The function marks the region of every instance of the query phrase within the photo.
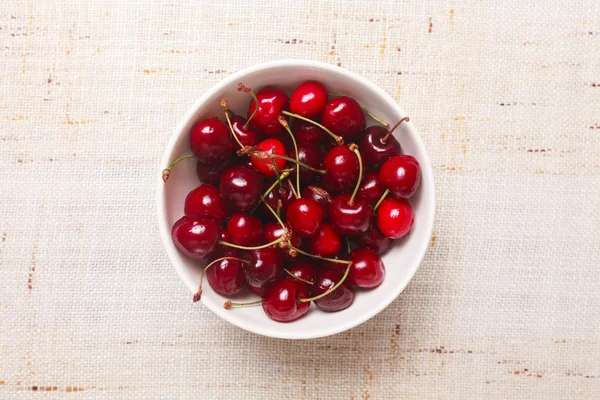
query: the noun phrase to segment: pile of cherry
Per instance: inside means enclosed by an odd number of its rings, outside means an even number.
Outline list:
[[[290,97],[277,88],[264,88],[255,94],[248,86],[239,83],[237,89],[252,96],[246,118],[231,112],[225,99],[220,104],[224,114],[222,120],[215,117],[199,121],[190,132],[190,153],[177,158],[163,173],[165,183],[176,163],[187,158],[197,158],[197,174],[203,184],[190,192],[185,201],[185,215],[172,226],[172,238],[176,246],[188,257],[207,260],[194,301],[200,300],[204,273],[212,289],[223,296],[235,295],[246,288],[262,297],[258,301],[247,303],[224,302],[225,309],[261,304],[269,318],[282,322],[295,320],[306,314],[312,301],[319,309],[330,312],[345,309],[353,303],[355,288],[371,289],[377,286],[384,280],[385,268],[379,255],[388,249],[392,239],[401,238],[410,231],[414,220],[412,207],[408,200],[417,190],[420,180],[420,166],[414,157],[402,154],[400,145],[391,132],[407,118],[403,118],[391,128],[366,110],[352,98],[328,93],[322,84],[310,80],[297,87]],[[366,113],[381,124],[366,128]]]

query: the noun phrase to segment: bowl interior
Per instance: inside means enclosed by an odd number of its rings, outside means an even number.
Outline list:
[[[404,152],[417,158],[422,168],[422,180],[418,192],[411,200],[415,215],[415,222],[411,233],[395,243],[382,257],[386,268],[386,277],[379,287],[368,291],[356,290],[354,304],[345,310],[334,313],[327,313],[319,310],[312,304],[309,313],[299,320],[289,323],[279,323],[269,319],[259,307],[225,310],[222,303],[227,299],[212,291],[206,281],[202,301],[204,305],[223,318],[240,327],[256,333],[279,338],[314,338],[338,333],[360,324],[378,313],[395,299],[407,285],[417,269],[428,246],[433,225],[434,209],[434,189],[431,166],[423,144],[412,123],[403,123],[394,133]],[[390,96],[364,78],[343,69],[326,64],[309,61],[292,60],[269,63],[250,68],[227,78],[208,91],[188,112],[177,128],[164,155],[162,167],[179,155],[189,151],[188,139],[191,128],[198,120],[213,116],[223,117],[218,103],[222,97],[227,97],[231,110],[245,116],[250,100],[248,95],[236,91],[235,84],[242,81],[257,90],[267,86],[277,86],[289,93],[298,85],[307,80],[317,80],[323,83],[330,92],[346,94],[355,98],[364,106],[384,120],[393,123],[406,115]],[[179,253],[170,238],[170,228],[183,214],[184,203],[187,193],[200,184],[195,172],[196,160],[185,160],[174,170],[167,184],[158,182],[158,214],[161,234],[170,259],[178,273],[192,292],[196,292],[199,281],[199,264]],[[256,300],[255,294],[246,293],[234,297],[236,301]],[[368,121],[368,126],[375,123]]]

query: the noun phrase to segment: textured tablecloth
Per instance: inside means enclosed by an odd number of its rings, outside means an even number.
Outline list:
[[[157,0],[153,2],[2,0],[0,12],[0,398],[44,397],[87,398],[311,399],[450,398],[600,398],[600,1],[525,1],[440,1],[321,1],[259,2],[252,6],[240,1]],[[279,58],[310,58],[336,64],[366,76],[396,98],[421,132],[434,167],[437,193],[437,216],[430,248],[420,269],[404,293],[380,315],[347,333],[311,341],[286,341],[257,336],[230,325],[195,303],[171,266],[158,236],[154,192],[161,154],[179,118],[202,93],[225,76],[252,64]]]

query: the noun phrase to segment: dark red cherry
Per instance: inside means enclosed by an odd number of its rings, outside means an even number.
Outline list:
[[[344,96],[331,99],[326,105],[322,115],[321,124],[337,135],[341,136],[347,143],[354,139],[365,129],[366,123],[365,115],[360,105],[354,99]]]
[[[364,247],[372,250],[380,254],[386,251],[390,247],[391,243],[391,239],[382,234],[380,230],[374,225],[371,225],[367,231],[357,236],[353,237],[353,241],[355,242],[358,247]]]
[[[256,95],[258,102],[258,110],[257,112],[251,121],[258,131],[268,135],[274,135],[283,131],[283,126],[279,123],[278,118],[281,114],[281,110],[288,110],[288,97],[284,92],[278,89],[270,88],[263,88]],[[252,101],[249,107],[247,115],[249,119],[256,107],[256,102]]]
[[[333,268],[339,271],[344,274],[348,264],[346,263],[340,263],[329,261],[324,261],[320,264],[322,268]],[[340,260],[349,261],[349,255],[345,248],[335,255],[327,258],[335,260]]]
[[[259,218],[246,213],[234,213],[229,218],[227,224],[227,230],[230,242],[237,245],[244,246],[252,246],[260,244],[263,238],[263,233],[262,224]]]
[[[290,149],[293,149],[293,143],[289,134],[287,131],[283,131],[279,133],[271,136],[273,138],[278,140],[283,144],[286,151]]]
[[[382,202],[377,210],[377,225],[380,231],[386,236],[393,239],[401,238],[409,232],[414,222],[414,215],[412,207],[408,200],[391,197],[386,197]]]
[[[340,145],[335,147],[328,152],[325,157],[323,163],[323,167],[327,172],[323,176],[323,182],[327,188],[334,192],[338,192],[347,191],[353,189],[357,181],[359,173],[359,162],[357,156],[353,151],[349,150],[347,146]]]
[[[354,293],[353,288],[349,281],[346,279],[341,285],[329,294],[321,298],[314,301],[316,306],[322,310],[330,312],[339,311],[348,307],[352,304],[354,297]],[[330,289],[343,278],[343,273],[334,268],[325,268],[320,270],[314,282],[312,289],[312,295],[317,296],[324,293]]]
[[[250,157],[253,168],[262,175],[266,177],[275,177],[277,174],[273,162],[280,171],[286,166],[286,159],[276,158],[272,159],[266,158],[262,158],[255,156]],[[267,153],[283,156],[286,156],[286,150],[283,144],[278,139],[269,138],[259,143],[256,148]]]
[[[362,135],[359,144],[360,150],[367,164],[368,168],[377,169],[381,167],[381,165],[391,157],[401,154],[401,149],[400,145],[393,135],[387,136],[389,130],[381,126],[373,126],[366,129]]]
[[[240,292],[244,288],[246,281],[244,263],[237,260],[229,259],[219,261],[206,270],[206,277],[208,282],[214,291],[224,296],[236,294]],[[211,258],[207,261],[209,263],[219,258],[226,257],[234,257],[239,258],[239,255],[235,251],[229,250]]]
[[[201,216],[185,216],[174,223],[171,234],[173,241],[178,248],[186,255],[193,258],[203,258],[213,251],[217,245],[220,235],[221,229],[218,222],[213,218]]]
[[[217,244],[214,249],[207,257],[214,259],[218,258],[217,256],[227,251],[233,250],[231,247],[220,244]],[[220,238],[219,236],[219,241],[230,243],[230,239],[226,229],[221,229]]]
[[[303,237],[311,237],[315,235],[323,222],[324,217],[320,205],[315,201],[308,198],[300,198],[293,201],[288,208],[287,213],[287,218],[293,230]]]
[[[298,145],[298,157],[299,161],[313,168],[321,169],[323,161],[325,155],[322,149],[316,143],[303,143]],[[300,176],[301,184],[309,184],[315,179],[318,174],[317,172],[311,171],[303,167],[300,167]],[[287,156],[296,160],[295,148],[292,148],[288,150]]]
[[[275,212],[277,209],[277,204],[278,200],[281,200],[280,218],[284,219],[286,218],[289,205],[295,200],[295,196],[290,188],[287,184],[284,184],[282,189],[278,184],[265,198],[265,200],[272,208]],[[272,212],[261,202],[258,208],[259,211],[262,216],[269,219],[274,219]]]
[[[220,165],[206,165],[199,161],[197,161],[196,172],[198,178],[202,183],[206,183],[210,184],[214,186],[219,186],[220,182],[220,178],[223,171],[231,165],[233,164],[233,159],[229,158]]]
[[[359,188],[359,193],[368,201],[370,205],[374,207],[377,203],[385,191],[385,188],[380,184],[377,172],[369,172],[365,174],[364,173],[362,181]]]
[[[318,203],[321,207],[324,216],[326,219],[329,205],[332,201],[332,198],[329,192],[320,186],[316,185],[311,185],[305,187],[302,191],[302,197],[311,199]]]
[[[272,319],[279,322],[289,322],[298,319],[308,312],[310,302],[301,302],[299,299],[308,298],[309,294],[307,284],[292,278],[281,280],[271,287],[263,298],[262,303],[264,312]]]
[[[323,85],[315,81],[309,81],[302,84],[295,89],[290,98],[290,110],[291,112],[311,119],[319,116],[324,109],[327,102],[327,91]]]
[[[247,252],[245,258],[249,260],[250,264],[246,266],[246,277],[249,284],[256,287],[263,287],[268,282],[279,277],[283,271],[280,257],[277,249],[271,247],[257,250],[252,250]]]
[[[359,248],[354,250],[350,254],[350,269],[348,278],[353,285],[364,288],[372,288],[377,286],[383,281],[385,274],[385,268],[383,262],[376,252],[372,250],[364,248]]]
[[[184,211],[186,215],[199,215],[212,217],[222,222],[227,217],[227,211],[219,190],[215,187],[209,184],[203,184],[190,192],[187,196],[185,202]]]
[[[261,297],[263,297],[267,292],[274,284],[280,280],[279,276],[267,282],[261,286],[254,286],[248,283],[247,282],[247,286],[251,292]]]
[[[369,204],[365,198],[358,194],[350,204],[351,194],[343,194],[336,197],[330,205],[328,212],[329,220],[334,231],[341,235],[348,236],[354,236],[366,232],[372,222],[374,214],[373,208]]]
[[[332,228],[329,224],[323,223],[317,232],[315,236],[311,239],[309,247],[311,253],[323,257],[328,257],[336,255],[340,251],[342,242],[340,237]]]
[[[247,166],[237,165],[227,169],[222,173],[220,183],[220,189],[221,195],[227,206],[231,209],[236,211],[249,212],[257,205],[260,200],[262,184],[262,177]]]
[[[229,129],[227,125],[221,121],[215,118],[210,118],[201,121],[194,126],[190,134],[190,148],[195,157],[203,163],[209,165],[216,165],[222,163],[226,160],[231,157],[234,147],[234,142]]]
[[[382,166],[379,172],[379,180],[383,186],[390,190],[391,193],[400,198],[410,198],[416,191],[420,183],[421,171],[418,161],[413,157],[409,155],[398,155],[387,160]]]
[[[278,239],[284,234],[284,230],[279,222],[270,222],[265,224],[264,233],[264,239],[265,243],[270,243]],[[285,222],[286,229],[290,232],[292,232],[291,235],[290,241],[293,246],[298,248],[302,246],[302,239],[297,233],[293,232],[288,222]],[[280,255],[283,260],[291,260],[292,258],[289,254],[289,248],[278,248]]]
[[[243,117],[238,115],[233,115],[230,119],[234,133],[243,146],[254,146],[258,144],[261,140],[261,138],[254,128],[254,127],[251,123],[246,126],[247,119]]]
[[[309,282],[313,282],[315,277],[317,274],[317,268],[315,264],[309,261],[301,260],[288,267],[287,270],[295,276],[301,279]]]
[[[300,119],[294,119],[292,126],[292,131],[298,144],[305,143],[313,143],[320,144],[325,136],[329,137],[322,129],[315,125]],[[335,143],[334,139],[330,140]]]

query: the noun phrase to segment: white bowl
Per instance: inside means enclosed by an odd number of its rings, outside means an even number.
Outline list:
[[[384,120],[393,123],[406,115],[400,106],[384,91],[363,77],[342,68],[319,62],[303,60],[284,60],[264,63],[243,70],[224,79],[205,93],[188,111],[178,125],[168,144],[160,166],[157,170],[157,209],[161,236],[170,259],[176,271],[192,293],[196,292],[199,282],[198,268],[193,268],[196,262],[186,257],[178,251],[171,239],[171,226],[183,215],[184,201],[187,193],[200,184],[195,172],[196,160],[185,160],[175,168],[167,183],[163,183],[159,172],[181,153],[189,152],[188,135],[193,125],[202,118],[224,115],[219,106],[220,99],[226,96],[232,111],[245,116],[250,100],[247,94],[237,92],[235,87],[238,82],[244,82],[256,90],[268,86],[276,86],[290,93],[294,87],[307,80],[316,80],[324,84],[330,92],[352,96],[368,109]],[[422,169],[422,176],[419,190],[411,200],[414,209],[415,221],[411,232],[404,238],[394,241],[393,245],[383,256],[386,272],[385,279],[379,287],[368,291],[357,290],[353,304],[343,311],[332,313],[323,312],[312,305],[307,315],[292,323],[279,323],[268,318],[260,306],[227,310],[222,307],[226,298],[215,293],[206,282],[201,302],[216,314],[233,324],[254,333],[277,338],[299,339],[318,338],[342,332],[363,323],[384,309],[403,291],[417,270],[429,245],[434,219],[434,183],[431,165],[422,140],[412,123],[402,123],[394,134],[400,143],[404,153],[416,157]],[[256,295],[249,294],[236,297],[236,301],[256,300]],[[368,121],[368,127],[374,121]]]

